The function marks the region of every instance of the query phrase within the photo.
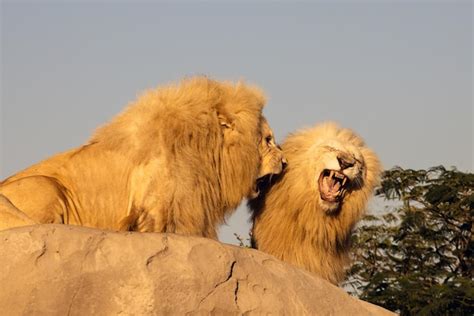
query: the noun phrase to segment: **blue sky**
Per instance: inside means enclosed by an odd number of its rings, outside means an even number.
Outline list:
[[[396,165],[412,168],[423,168],[441,164],[467,171],[473,171],[472,30],[472,1],[420,1],[278,2],[263,1],[187,2],[81,2],[2,2],[1,6],[1,100],[0,177],[5,177],[53,154],[83,144],[95,129],[119,112],[143,90],[196,74],[205,74],[217,79],[244,80],[260,86],[266,91],[269,101],[265,111],[279,141],[292,131],[326,120],[333,120],[358,132],[379,155],[386,169]],[[222,230],[221,240],[234,243],[233,232],[245,235],[248,229],[246,209],[242,206]]]

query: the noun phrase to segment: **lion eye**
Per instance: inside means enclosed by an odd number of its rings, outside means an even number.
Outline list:
[[[272,141],[272,136],[267,136],[266,135],[265,140],[267,143],[268,144],[270,144]]]

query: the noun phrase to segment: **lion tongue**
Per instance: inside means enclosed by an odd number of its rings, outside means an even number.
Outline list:
[[[326,191],[328,195],[335,196],[338,194],[340,186],[340,183],[337,181],[332,177],[332,173],[331,171],[331,175],[325,178],[323,182],[324,184],[324,191]]]

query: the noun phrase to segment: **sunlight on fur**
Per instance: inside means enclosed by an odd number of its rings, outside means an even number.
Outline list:
[[[284,155],[288,162],[288,166],[283,173],[273,179],[272,184],[262,188],[262,194],[248,203],[252,211],[253,225],[252,235],[254,246],[258,249],[273,255],[280,259],[317,274],[335,284],[344,279],[344,267],[348,264],[351,232],[355,225],[364,215],[368,201],[372,195],[375,187],[379,182],[381,166],[376,154],[366,146],[363,140],[349,129],[342,128],[334,123],[323,123],[312,128],[301,130],[289,136],[282,146]]]
[[[169,232],[217,238],[217,227],[239,204],[243,198],[256,196],[256,179],[267,174],[281,172],[283,164],[281,150],[268,150],[269,142],[264,140],[272,132],[261,112],[266,99],[258,88],[242,83],[220,82],[201,77],[184,80],[180,83],[147,91],[110,122],[99,128],[89,142],[80,147],[51,157],[16,174],[0,183],[0,193],[4,195],[0,208],[0,229],[34,223],[59,223],[81,225],[105,229],[147,232]]]

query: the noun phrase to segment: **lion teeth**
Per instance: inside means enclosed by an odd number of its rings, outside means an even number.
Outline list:
[[[342,182],[342,186],[344,186],[347,181],[347,177],[344,177]]]

